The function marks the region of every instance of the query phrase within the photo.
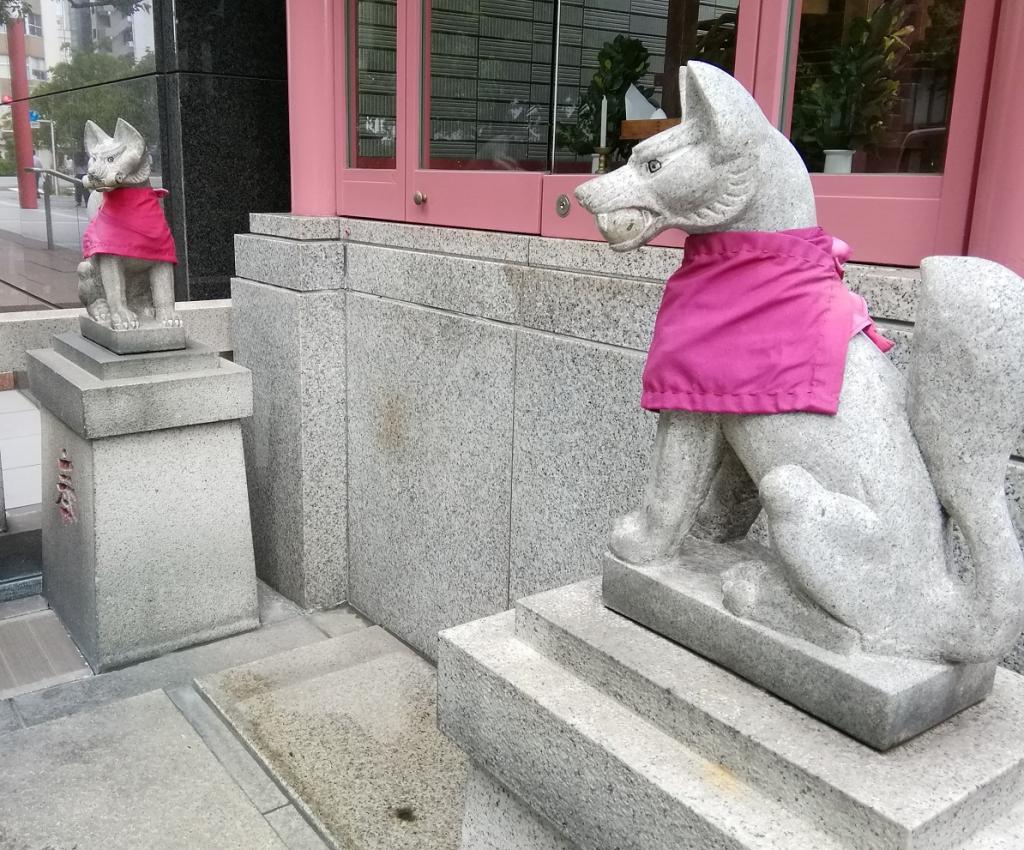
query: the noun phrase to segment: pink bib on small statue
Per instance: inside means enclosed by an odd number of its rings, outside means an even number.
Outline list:
[[[642,407],[649,410],[683,410],[714,413],[767,414],[797,411],[836,414],[850,338],[862,330],[883,352],[893,344],[876,332],[863,299],[844,286],[840,262],[847,258],[849,247],[817,227],[777,232],[724,232],[687,237],[682,265],[667,281],[643,375]]]
[[[167,194],[166,190],[146,187],[116,189],[103,194],[102,204],[96,216],[87,227],[82,237],[83,255],[86,259],[96,254],[110,254],[154,261],[177,262],[174,241],[158,199]]]

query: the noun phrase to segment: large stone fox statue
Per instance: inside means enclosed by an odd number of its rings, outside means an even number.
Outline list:
[[[744,538],[763,508],[770,544],[723,574],[724,603],[731,612],[828,647],[951,662],[983,662],[1003,657],[1024,627],[1024,564],[1004,494],[1005,465],[1024,418],[1024,282],[1007,269],[986,260],[935,256],[922,262],[923,287],[906,381],[865,333],[846,334],[837,372],[837,412],[743,412],[742,405],[719,412],[654,403],[660,414],[648,488],[642,508],[618,521],[610,541],[611,554],[628,563],[643,565],[674,560],[696,537],[726,543]],[[799,155],[738,82],[715,67],[693,62],[681,70],[682,123],[636,146],[626,166],[582,185],[576,192],[615,251],[634,249],[669,227],[731,243],[754,231],[771,239],[817,225],[812,187]],[[758,357],[785,356],[767,344]],[[755,305],[760,294],[752,290],[740,297]]]

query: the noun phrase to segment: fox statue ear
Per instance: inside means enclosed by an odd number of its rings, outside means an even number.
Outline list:
[[[706,63],[693,61],[680,68],[679,85],[681,104],[681,114],[684,120],[693,121],[718,142],[728,145],[737,130],[749,136],[750,130],[759,124],[768,124],[760,108],[741,83],[725,71]]]
[[[110,140],[110,137],[96,124],[92,120],[87,120],[85,126],[84,135],[84,139],[86,150],[91,156],[95,148],[102,143]]]
[[[145,148],[145,143],[141,134],[130,124],[121,118],[118,118],[113,140],[125,145],[128,150],[137,158],[141,158]]]

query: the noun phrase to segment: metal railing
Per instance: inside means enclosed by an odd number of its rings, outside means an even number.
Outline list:
[[[43,188],[44,210],[45,217],[47,250],[54,249],[53,228],[50,197],[52,193],[50,179],[43,179]],[[32,167],[25,167],[25,171],[30,173],[41,174],[48,178],[58,178],[84,188],[84,185],[81,180],[51,169]]]

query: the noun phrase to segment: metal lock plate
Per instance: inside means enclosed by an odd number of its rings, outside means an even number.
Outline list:
[[[571,202],[566,194],[560,194],[556,200],[556,211],[559,216],[563,218],[569,214],[571,206]]]

